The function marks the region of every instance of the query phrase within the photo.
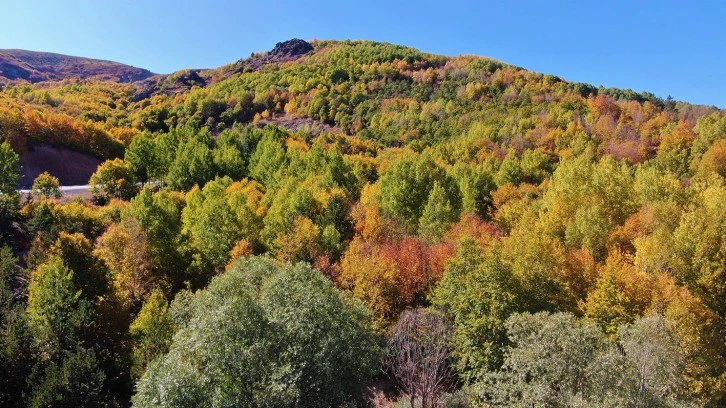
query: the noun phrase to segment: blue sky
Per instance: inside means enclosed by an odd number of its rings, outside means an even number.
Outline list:
[[[682,1],[618,0],[594,1],[457,1],[326,1],[272,1],[161,0],[157,1],[119,0],[24,0],[3,3],[0,27],[0,48],[18,48],[62,53],[118,61],[164,74],[183,68],[216,67],[273,47],[276,42],[295,37],[306,39],[369,39],[407,45],[426,51],[446,55],[473,54],[491,57],[535,71],[557,75],[568,80],[652,92],[656,95],[726,108],[726,0]]]

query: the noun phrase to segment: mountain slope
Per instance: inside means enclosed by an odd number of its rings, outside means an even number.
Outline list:
[[[0,50],[0,77],[12,81],[27,81],[32,83],[73,78],[95,78],[101,80],[127,83],[142,80],[150,77],[155,74],[145,69],[138,68],[115,62],[70,56],[60,54],[13,49],[8,50]]]
[[[652,94],[575,83],[482,57],[434,55],[403,46],[369,41],[292,41],[217,69],[185,70],[130,83],[89,79],[10,84],[0,89],[0,141],[7,141],[21,157],[27,181],[45,169],[57,177],[102,163],[92,180],[77,182],[98,186],[98,206],[80,202],[56,203],[45,198],[0,200],[23,208],[5,212],[0,202],[0,248],[6,241],[29,267],[14,275],[0,250],[0,292],[18,294],[13,307],[30,317],[28,341],[17,342],[9,330],[0,330],[0,344],[22,343],[28,354],[17,353],[11,370],[0,370],[20,385],[0,386],[0,406],[26,398],[38,406],[84,404],[57,399],[97,391],[118,406],[148,406],[145,390],[130,401],[134,389],[164,389],[169,398],[236,396],[248,379],[262,378],[267,390],[275,389],[279,372],[263,364],[252,374],[228,376],[215,368],[229,366],[215,354],[202,367],[177,352],[201,336],[231,350],[246,342],[265,345],[264,330],[306,340],[321,333],[315,314],[295,311],[297,303],[326,303],[288,291],[297,278],[271,278],[266,268],[250,270],[249,281],[280,290],[274,296],[245,294],[245,316],[215,320],[231,292],[206,285],[240,257],[264,254],[281,262],[308,262],[370,310],[371,326],[381,334],[418,307],[436,306],[452,327],[456,376],[472,385],[471,407],[489,403],[478,390],[495,387],[515,399],[555,377],[543,372],[513,389],[511,356],[531,353],[541,366],[582,368],[561,395],[594,406],[646,398],[638,364],[622,358],[657,349],[667,353],[664,384],[645,389],[674,391],[672,400],[689,399],[687,406],[726,407],[726,241],[726,111],[660,98]],[[573,358],[521,349],[520,334],[548,333],[530,337],[543,344],[553,338],[574,339],[581,345]],[[48,342],[47,320],[39,319],[42,304],[60,305],[75,325],[62,333],[68,342]],[[583,394],[585,384],[620,383],[604,396]],[[266,307],[286,298],[292,309],[269,320]],[[164,181],[159,192],[146,187],[135,196],[132,186],[138,181]],[[314,378],[305,362],[288,378]],[[331,356],[326,350],[351,350],[344,340],[315,355]],[[221,299],[200,298],[192,294],[218,290]],[[570,312],[570,315],[519,315],[515,312]],[[0,161],[9,164],[15,157],[2,145]],[[260,348],[265,356],[279,356],[279,346]],[[57,387],[56,373],[69,371],[69,380]],[[12,180],[14,169],[4,166],[0,180]],[[196,324],[177,325],[178,311]],[[31,357],[48,346],[54,357]],[[43,286],[62,284],[62,296]],[[204,383],[184,382],[201,372]],[[361,380],[351,385],[373,387],[376,382]],[[175,381],[191,393],[165,386]],[[234,330],[217,336],[214,331],[223,326]],[[0,322],[8,309],[0,302]]]

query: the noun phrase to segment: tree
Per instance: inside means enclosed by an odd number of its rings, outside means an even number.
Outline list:
[[[136,318],[132,323],[129,330],[134,339],[132,376],[137,379],[142,375],[149,363],[156,357],[167,353],[171,344],[173,335],[176,327],[168,310],[168,303],[162,291],[155,289],[144,304]]]
[[[82,328],[89,323],[92,309],[90,303],[82,297],[82,293],[75,285],[73,281],[73,272],[65,266],[60,258],[54,256],[32,273],[31,280],[28,290],[28,312],[29,320],[39,350],[50,359],[55,359],[65,350],[73,350],[82,340]]]
[[[723,178],[726,178],[726,139],[722,139],[715,142],[704,154],[700,162],[698,170],[698,174],[706,178],[711,172],[717,174]]]
[[[18,174],[19,159],[18,154],[14,152],[9,144],[3,141],[0,145],[0,192],[4,195],[9,195],[16,191],[19,172]]]
[[[488,371],[499,367],[504,356],[504,347],[507,341],[506,337],[505,320],[514,312],[521,311],[523,302],[521,286],[510,270],[501,261],[498,254],[492,248],[484,252],[472,239],[464,239],[460,245],[456,256],[449,262],[441,282],[434,292],[433,300],[434,304],[443,308],[453,321],[455,341],[455,348],[459,372],[466,381],[473,381],[481,377]]]
[[[279,260],[285,262],[304,262],[313,263],[321,253],[320,242],[320,230],[309,218],[301,216],[296,216],[293,222],[292,228],[287,232],[282,232],[278,234],[274,242],[274,252]]]
[[[196,294],[184,309],[187,317],[175,336],[168,353],[151,363],[137,385],[137,393],[133,398],[134,406],[153,407],[197,407],[230,406],[304,407],[337,406],[354,401],[376,367],[380,355],[378,341],[369,328],[370,321],[366,310],[337,291],[323,275],[304,264],[280,265],[269,259],[254,257],[241,260],[225,273],[213,279],[207,289]]]
[[[183,253],[183,238],[181,234],[182,225],[181,214],[186,202],[183,194],[163,189],[155,193],[146,185],[131,201],[128,207],[121,214],[122,222],[128,219],[132,223],[137,222],[145,236],[146,248],[154,276],[162,277],[175,288],[182,287],[185,276],[179,271],[185,271],[190,262],[188,254]]]
[[[99,199],[106,200],[113,198],[119,198],[125,200],[130,199],[137,191],[135,184],[135,177],[131,168],[125,162],[120,159],[109,160],[100,165],[97,170],[90,178],[89,183],[91,186],[91,190]]]
[[[217,141],[216,147],[213,152],[215,165],[219,170],[221,176],[228,176],[235,180],[239,180],[248,175],[248,163],[251,153],[253,139],[255,134],[247,129],[241,130],[236,127],[231,130],[227,129],[221,133]]]
[[[78,233],[71,234],[64,232],[60,232],[57,239],[50,248],[48,252],[50,256],[57,256],[73,273],[75,286],[81,290],[84,298],[92,302],[96,301],[100,297],[106,294],[109,286],[109,272],[107,266],[96,255],[93,251],[93,247],[91,241],[82,234]]]
[[[150,255],[148,240],[145,233],[136,220],[132,218],[127,218],[118,224],[114,224],[98,239],[96,252],[97,256],[105,262],[111,272],[113,288],[119,298],[126,304],[139,305],[150,295],[155,288],[167,288],[168,284],[164,277],[154,273],[154,261]]]
[[[82,296],[82,291],[75,286],[72,271],[65,266],[60,258],[52,257],[32,273],[28,294],[28,311],[29,321],[40,358],[31,375],[31,393],[29,397],[29,405],[33,407],[60,406],[103,406],[108,400],[107,392],[102,390],[106,376],[101,369],[95,351],[87,341],[89,336],[88,328],[92,323],[93,305]]]
[[[508,337],[512,345],[501,369],[485,378],[484,382],[480,384],[482,399],[491,401],[495,406],[522,406],[561,407],[568,406],[588,394],[588,366],[607,345],[605,336],[594,325],[581,325],[572,315],[561,313],[552,315],[543,312],[535,314],[514,314],[506,322]]]
[[[458,214],[447,197],[445,192],[438,182],[434,182],[434,184],[429,195],[428,200],[419,221],[419,235],[427,238],[432,241],[436,241],[441,238],[451,224],[457,220]]]
[[[669,263],[676,277],[686,284],[693,293],[701,297],[708,306],[718,313],[723,323],[726,319],[726,233],[726,185],[720,180],[716,180],[711,185],[703,186],[697,190],[690,209],[682,215],[678,226],[673,233],[675,247]]]
[[[140,182],[144,183],[153,178],[160,176],[156,170],[158,158],[156,152],[156,144],[152,135],[148,131],[135,136],[125,151],[124,160],[130,167],[133,171],[135,176]]]
[[[658,314],[636,320],[632,325],[624,325],[619,328],[617,338],[612,342],[592,324],[580,322],[573,315],[562,313],[538,313],[534,314],[515,314],[507,320],[507,330],[511,346],[501,370],[491,373],[478,386],[480,399],[488,406],[500,407],[561,407],[584,406],[615,407],[672,407],[695,406],[693,399],[685,393],[683,358],[676,339],[667,328],[667,322]]]
[[[371,311],[375,319],[375,329],[382,330],[393,322],[402,309],[400,282],[398,278],[398,271],[388,258],[382,253],[382,249],[357,237],[349,245],[345,255],[341,261],[342,271],[340,277],[340,286],[349,291],[356,298],[362,301]]]
[[[205,183],[213,179],[216,174],[216,169],[210,145],[212,145],[211,136],[204,134],[196,134],[188,136],[186,140],[181,143],[177,149],[174,159],[170,166],[165,179],[170,188],[183,191],[189,190],[194,185],[204,186]]]
[[[684,359],[677,339],[668,328],[668,323],[661,315],[652,315],[636,320],[633,324],[621,326],[618,332],[618,338],[626,359],[626,368],[622,374],[626,381],[616,381],[620,384],[626,383],[630,395],[624,398],[629,406],[682,406],[688,399],[683,379]],[[614,373],[603,370],[605,375]]]
[[[195,187],[187,194],[187,205],[182,212],[182,233],[190,238],[188,244],[201,261],[209,267],[219,271],[227,264],[231,250],[238,241],[243,238],[241,226],[237,219],[236,215],[229,206],[226,195],[227,188],[232,184],[232,180],[228,177],[216,179],[206,184],[202,189]]]
[[[16,279],[16,264],[17,260],[9,247],[3,246],[0,250],[0,406],[19,407],[23,406],[23,395],[29,390],[27,381],[35,361],[32,351],[32,334],[29,327],[27,313],[22,302],[15,299]]]
[[[36,371],[35,376],[32,380],[32,391],[29,397],[28,406],[35,408],[54,406],[78,407],[91,406],[101,407],[111,405],[108,393],[103,387],[107,377],[105,373],[100,369],[98,360],[93,350],[80,347],[63,353],[63,357],[60,361],[47,364]]]
[[[440,168],[428,157],[419,158],[407,156],[393,164],[382,176],[378,183],[380,187],[380,206],[385,214],[397,217],[404,221],[411,230],[415,232],[433,186],[436,181],[444,191],[444,195],[450,202],[452,206],[452,211],[458,213],[461,206],[461,200],[458,188],[445,172]]]
[[[6,232],[10,230],[9,225],[10,222],[16,214],[19,206],[20,197],[16,190],[19,176],[19,158],[8,143],[3,141],[0,145],[0,240],[6,240]]]
[[[266,187],[269,188],[277,172],[285,166],[287,162],[285,149],[280,140],[282,137],[281,131],[272,127],[267,127],[264,131],[264,135],[250,158],[249,167],[249,175]]]
[[[401,388],[409,397],[411,408],[420,406],[415,404],[416,399],[420,397],[422,408],[432,408],[438,406],[440,395],[451,386],[454,380],[454,372],[452,364],[452,328],[446,317],[440,312],[423,309],[405,310],[391,330],[384,364],[387,370],[398,383]]]
[[[34,181],[32,187],[33,192],[39,196],[48,199],[52,197],[55,198],[59,198],[62,196],[62,192],[59,187],[59,180],[55,177],[51,175],[47,172],[42,172]]]
[[[505,184],[510,183],[517,185],[522,181],[522,170],[520,161],[515,150],[510,149],[501,164],[495,178],[497,185],[501,186]]]
[[[482,167],[476,167],[468,165],[464,163],[457,163],[453,169],[453,175],[457,182],[462,198],[462,211],[477,215],[483,217],[487,215],[491,205],[491,199],[490,192],[496,188],[492,175]]]

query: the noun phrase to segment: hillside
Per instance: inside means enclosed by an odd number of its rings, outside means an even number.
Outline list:
[[[11,81],[27,81],[33,83],[48,81],[57,81],[65,79],[82,79],[93,78],[104,81],[131,82],[142,80],[155,75],[147,70],[134,67],[115,62],[63,55],[59,54],[12,49],[7,50],[0,50],[0,83],[3,79]]]
[[[483,57],[434,55],[399,45],[369,41],[288,41],[219,68],[187,70],[128,83],[96,78],[8,84],[0,92],[0,248],[0,287],[0,406],[355,406],[394,407],[415,399],[425,407],[592,406],[726,407],[726,111],[640,92],[576,83]],[[46,169],[61,176],[100,164],[91,178],[93,201],[57,199],[57,178],[41,174],[32,198],[16,194],[20,162],[34,175]],[[438,380],[426,390],[409,370],[425,370]],[[51,156],[74,162],[74,166],[41,167]]]

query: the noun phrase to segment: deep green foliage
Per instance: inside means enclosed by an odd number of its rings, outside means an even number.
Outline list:
[[[602,332],[593,325],[580,323],[571,314],[516,314],[506,321],[508,334],[513,344],[500,371],[490,375],[479,386],[481,399],[495,406],[518,407],[560,407],[581,406],[624,407],[676,407],[691,406],[682,379],[684,364],[676,340],[668,330],[664,319],[657,315],[643,318],[630,325],[621,327],[616,343],[609,342]]]
[[[15,299],[15,295],[17,272],[15,266],[17,260],[13,255],[9,247],[3,246],[0,250],[0,405],[11,407],[22,407],[22,398],[24,393],[28,391],[27,380],[34,362],[31,345],[33,337],[28,324],[27,312],[22,304]]]
[[[423,213],[432,190],[437,183],[445,192],[446,199],[450,202],[452,215],[461,208],[460,194],[456,185],[448,175],[429,158],[405,157],[396,163],[382,175],[379,182],[381,193],[381,209],[392,216],[401,218],[412,231],[416,231],[418,222]],[[451,214],[447,219],[452,219]]]
[[[445,192],[438,182],[434,182],[427,201],[420,218],[418,231],[420,235],[428,238],[434,241],[438,240],[448,229],[450,225],[458,219],[458,214],[447,197]]]
[[[186,135],[186,140],[180,140],[180,144],[174,155],[174,159],[167,173],[165,180],[172,189],[188,191],[194,185],[203,186],[206,182],[210,180],[215,176],[216,172],[214,160],[210,146],[212,143],[211,135],[205,133]]]
[[[9,229],[9,224],[17,212],[19,204],[19,196],[16,191],[19,174],[19,158],[7,142],[3,141],[0,144],[0,244],[4,243],[7,238],[6,234]]]
[[[473,381],[501,364],[504,354],[503,348],[507,343],[506,332],[504,324],[509,315],[522,309],[521,288],[509,269],[501,263],[496,254],[484,255],[473,241],[463,241],[458,249],[456,257],[451,260],[441,281],[435,292],[433,300],[435,304],[444,308],[453,319],[460,373],[468,381]]]
[[[213,280],[207,289],[197,294],[189,306],[189,319],[176,334],[168,355],[152,363],[138,384],[138,391],[133,400],[135,406],[183,407],[232,406],[300,407],[339,406],[358,397],[357,390],[376,367],[379,347],[376,339],[369,330],[367,312],[359,305],[337,292],[320,273],[303,264],[279,266],[264,257],[239,261],[231,270]]]

